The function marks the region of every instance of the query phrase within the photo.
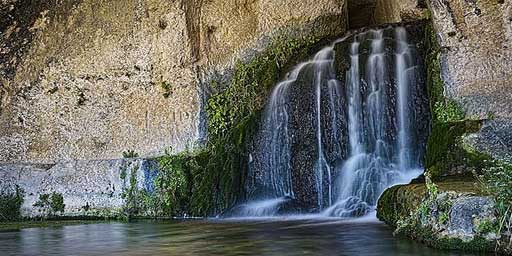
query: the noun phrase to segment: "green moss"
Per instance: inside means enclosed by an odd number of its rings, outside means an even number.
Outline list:
[[[462,139],[465,135],[479,131],[482,124],[482,120],[476,120],[466,119],[464,112],[457,102],[444,96],[444,83],[441,76],[441,70],[440,57],[441,49],[437,42],[436,35],[431,23],[427,25],[426,34],[428,52],[426,60],[426,65],[428,70],[427,81],[431,112],[432,112],[432,130],[428,141],[426,155],[426,168],[434,180],[438,180],[441,176],[448,175],[458,169],[463,169],[470,174],[472,170],[478,172],[484,168],[490,157],[469,148],[464,145]]]
[[[425,29],[426,33],[425,37],[426,41],[427,54],[426,58],[427,76],[427,89],[430,102],[430,107],[432,114],[433,123],[459,121],[464,119],[464,112],[460,106],[454,101],[445,97],[444,92],[444,82],[442,78],[440,57],[441,55],[441,49],[438,43],[436,34],[434,29],[432,23],[428,23]]]
[[[400,185],[387,189],[380,198],[378,202],[377,216],[380,220],[386,222],[389,226],[397,227],[400,220],[404,220],[417,210],[421,203],[425,194],[426,190],[425,184],[412,184],[410,185]]]
[[[481,234],[494,233],[498,233],[499,231],[499,226],[497,222],[489,219],[485,219],[481,221],[480,221],[476,228],[477,229],[476,231]]]
[[[449,220],[449,212],[442,212],[439,217],[439,220],[440,224],[446,224]]]
[[[459,193],[469,193],[479,195],[483,193],[473,177],[446,177],[436,182],[435,185],[437,191],[433,191],[433,189],[428,189],[426,183],[421,183],[405,185],[400,185],[392,187],[386,190],[378,201],[377,212],[377,216],[380,220],[386,222],[389,226],[397,227],[399,222],[404,220],[419,211],[424,216],[428,214],[430,208],[429,201],[425,200],[427,193],[431,194],[437,194],[445,192],[455,191]],[[451,205],[451,201],[448,200],[443,204],[439,206],[441,211],[447,212]]]
[[[161,85],[162,90],[164,91],[163,94],[164,98],[168,98],[172,95],[173,91],[173,87],[172,84],[171,84],[167,82],[162,82]]]
[[[434,184],[427,175],[425,184],[415,184],[395,186],[385,191],[378,204],[378,218],[382,220],[396,228],[395,234],[408,237],[424,243],[435,248],[444,249],[487,252],[493,252],[496,245],[496,241],[490,241],[480,236],[468,241],[464,241],[460,239],[442,236],[435,228],[431,226],[432,221],[436,221],[440,225],[446,225],[450,218],[449,214],[453,203],[451,197],[446,197],[441,201],[438,195],[444,192],[455,191],[459,193],[479,193],[474,181],[470,181],[465,178],[458,180],[453,177],[447,178],[440,182]],[[493,227],[483,226],[486,230]],[[478,234],[484,235],[485,231]],[[438,212],[434,216],[433,212]]]
[[[209,135],[212,141],[223,138],[229,137],[231,130],[236,128],[245,122],[253,115],[257,113],[262,107],[271,89],[279,79],[286,68],[290,67],[295,62],[292,60],[305,58],[310,54],[310,49],[318,40],[311,38],[306,38],[290,40],[286,40],[282,38],[277,38],[268,48],[265,52],[255,57],[249,63],[238,62],[235,66],[234,74],[230,82],[226,84],[212,80],[212,89],[219,91],[211,96],[208,101],[206,109],[208,118],[208,129]]]
[[[438,122],[433,124],[432,130],[427,144],[426,159],[425,165],[428,171],[432,176],[434,180],[438,180],[440,176],[442,176],[454,169],[459,168],[463,168],[467,171],[478,169],[483,167],[482,166],[488,158],[486,155],[470,151],[463,145],[462,137],[470,133],[478,132],[482,124],[482,121],[468,120],[462,120],[464,121],[450,122]]]
[[[413,232],[411,236],[417,240],[435,248],[442,249],[456,250],[476,252],[493,252],[496,245],[496,243],[488,240],[482,237],[476,237],[469,241],[465,241],[461,239],[455,238],[444,237],[438,238],[434,232],[428,229],[419,226],[415,226]]]
[[[437,122],[450,122],[462,120],[464,119],[465,115],[462,109],[458,104],[458,103],[453,100],[445,99],[444,101],[440,102],[435,102],[434,105],[434,109],[433,113],[435,113],[435,117],[437,120]]]

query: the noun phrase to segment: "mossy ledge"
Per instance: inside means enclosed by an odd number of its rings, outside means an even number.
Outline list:
[[[491,158],[472,149],[463,144],[463,136],[469,134],[478,132],[480,130],[484,120],[476,120],[465,117],[464,111],[461,107],[455,100],[445,97],[444,92],[444,84],[441,74],[441,65],[440,60],[441,52],[432,23],[428,23],[425,37],[427,48],[427,53],[426,64],[428,72],[427,75],[427,88],[430,101],[430,107],[432,115],[432,128],[427,145],[425,167],[427,171],[435,181],[444,176],[467,174],[471,175],[472,170],[482,169],[484,163]]]

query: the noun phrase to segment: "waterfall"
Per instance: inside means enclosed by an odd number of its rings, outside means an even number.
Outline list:
[[[424,78],[425,73],[415,44],[408,41],[408,30],[403,27],[390,27],[385,29],[365,31],[336,41],[318,52],[313,59],[296,66],[274,90],[263,114],[261,126],[256,138],[250,158],[248,178],[246,184],[247,202],[239,206],[238,214],[242,216],[271,216],[289,213],[320,213],[324,216],[345,217],[361,216],[373,211],[381,194],[387,188],[395,184],[408,182],[422,172],[422,160],[427,131],[424,127],[430,116],[419,111],[427,108]]]
[[[327,191],[328,205],[332,204],[332,178],[331,169],[325,158],[322,140],[322,131],[321,104],[323,79],[324,71],[328,74],[329,81],[334,78],[335,74],[332,70],[333,58],[333,46],[322,49],[313,60],[315,72],[316,116],[316,125],[317,147],[318,157],[316,167],[316,180],[318,199],[318,209],[324,209],[324,173],[327,174]],[[329,100],[334,100],[332,94]]]

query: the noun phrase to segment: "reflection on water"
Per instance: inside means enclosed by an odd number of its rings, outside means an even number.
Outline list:
[[[57,228],[36,228],[0,233],[0,255],[359,255],[473,255],[455,252],[436,251],[419,244],[393,237],[391,229],[379,222],[371,221],[348,222],[335,219],[315,220],[219,220],[119,223],[111,223],[69,226]]]

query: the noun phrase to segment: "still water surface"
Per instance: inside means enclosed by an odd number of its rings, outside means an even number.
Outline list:
[[[376,255],[475,255],[458,252],[449,252],[434,250],[417,243],[393,237],[391,229],[384,224],[376,221],[349,222],[340,220],[239,220],[208,220],[124,223],[106,223],[45,228],[32,228],[11,232],[0,232],[0,255],[165,255],[310,255],[355,255],[359,256]]]

